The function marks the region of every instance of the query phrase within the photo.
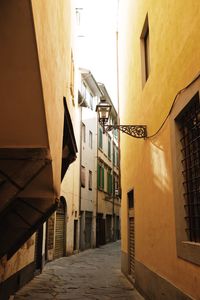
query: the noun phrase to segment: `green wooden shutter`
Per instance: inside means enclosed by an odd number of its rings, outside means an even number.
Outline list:
[[[116,165],[117,167],[119,162],[118,159],[118,149],[116,149]]]
[[[110,160],[111,156],[111,140],[109,136],[108,138],[108,157]]]
[[[98,189],[102,188],[101,187],[100,182],[101,184],[101,181],[100,174],[101,176],[100,172],[100,168],[101,168],[98,164],[97,169],[97,181]]]
[[[109,172],[108,177],[108,193],[111,194],[112,194],[112,176]]]
[[[112,186],[113,188],[112,179],[112,174],[110,174],[110,194],[112,194]]]
[[[104,168],[102,166],[102,185],[101,186],[104,191]]]
[[[113,146],[113,163],[115,166],[115,146]]]

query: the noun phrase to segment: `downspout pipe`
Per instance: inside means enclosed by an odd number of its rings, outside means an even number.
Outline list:
[[[81,248],[81,196],[82,198],[81,189],[81,174],[82,158],[82,106],[80,106],[80,164],[79,168],[80,166],[79,182],[79,251]]]

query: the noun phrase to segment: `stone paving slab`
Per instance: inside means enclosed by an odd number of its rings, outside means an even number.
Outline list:
[[[108,244],[99,248],[87,250],[79,253],[75,255],[58,259],[45,265],[43,272],[25,286],[14,296],[14,300],[71,300],[107,300],[111,299],[130,300],[144,300],[144,298],[136,291],[132,285],[120,271],[120,241]]]

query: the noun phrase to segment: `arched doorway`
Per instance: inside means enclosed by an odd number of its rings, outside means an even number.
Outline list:
[[[59,258],[65,256],[65,252],[66,234],[66,201],[64,197],[62,196],[61,195],[60,200],[56,213],[56,224],[55,237],[55,241],[54,258]]]

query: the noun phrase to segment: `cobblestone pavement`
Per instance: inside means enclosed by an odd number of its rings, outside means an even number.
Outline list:
[[[143,299],[137,292],[126,278],[120,271],[120,242],[116,242],[105,245],[99,248],[87,250],[75,255],[61,258],[47,264],[41,274],[37,276],[17,293],[14,298],[14,300],[52,300],[77,299],[82,300],[97,299],[104,300],[109,299],[132,300],[141,300]]]

